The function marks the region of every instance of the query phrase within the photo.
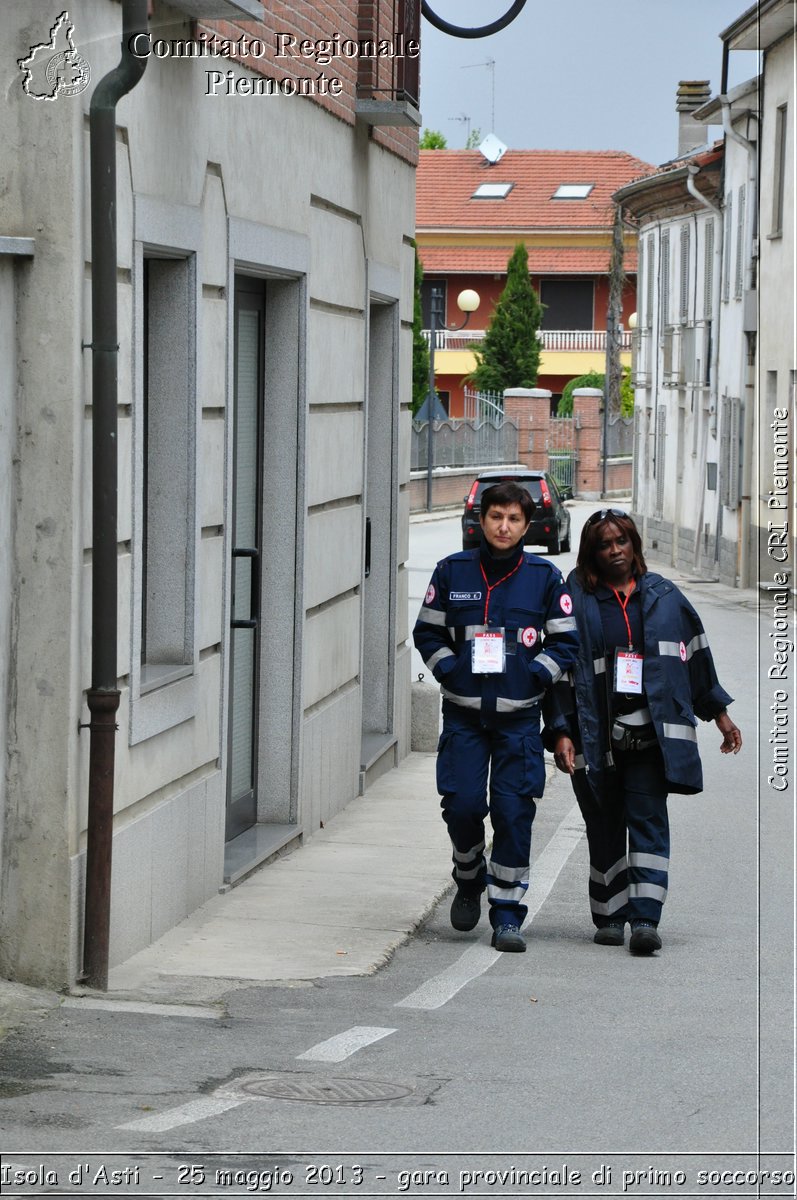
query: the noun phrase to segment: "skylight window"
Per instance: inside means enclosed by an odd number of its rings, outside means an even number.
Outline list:
[[[491,182],[480,184],[472,195],[472,199],[504,199],[515,185],[512,183],[505,183]]]
[[[566,183],[559,186],[554,194],[552,198],[557,199],[586,199],[595,186],[593,183]]]

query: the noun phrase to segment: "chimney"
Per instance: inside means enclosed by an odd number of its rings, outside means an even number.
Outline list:
[[[678,86],[676,108],[679,116],[678,135],[678,158],[683,157],[698,147],[704,145],[706,140],[706,130],[704,125],[694,119],[692,113],[710,100],[710,81],[705,80],[692,81],[680,81]]]

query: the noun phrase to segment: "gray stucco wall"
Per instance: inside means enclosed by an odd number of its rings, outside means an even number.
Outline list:
[[[373,682],[389,717],[399,756],[409,751],[409,652],[406,646],[408,484],[414,205],[414,169],[370,140],[368,134],[297,98],[204,100],[201,63],[151,61],[141,85],[120,103],[117,116],[119,365],[119,681],[111,961],[120,962],[177,923],[216,889],[222,881],[227,756],[232,285],[236,270],[263,278],[268,296],[264,535],[269,552],[263,598],[275,644],[261,674],[261,820],[286,823],[307,837],[358,793],[363,719],[364,539],[367,448],[368,310],[374,293],[395,312],[391,400],[388,470],[367,480],[378,521],[381,600],[390,676]],[[18,427],[5,435],[12,393],[0,384],[0,486],[13,493],[14,540],[3,544],[17,588],[0,599],[0,636],[10,640],[9,676],[29,683],[12,691],[3,728],[10,762],[0,892],[0,971],[28,982],[66,985],[79,973],[89,737],[76,733],[89,680],[91,551],[91,357],[79,347],[91,339],[88,147],[84,120],[91,92],[42,104],[17,89],[0,112],[0,139],[19,165],[0,199],[0,234],[36,237],[37,255],[17,278]],[[189,325],[196,342],[194,394],[187,397],[188,508],[186,590],[188,644],[183,677],[149,689],[141,672],[142,260],[148,253],[190,255]],[[98,80],[117,61],[119,6],[109,0],[90,0],[78,17],[91,31],[91,78]],[[21,56],[43,33],[33,3],[0,12],[0,35]],[[7,467],[14,457],[22,464],[13,483]]]

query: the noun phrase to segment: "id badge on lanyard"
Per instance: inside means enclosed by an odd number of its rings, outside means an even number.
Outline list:
[[[505,669],[505,632],[503,628],[475,633],[472,642],[472,670],[474,674],[504,673]]]
[[[630,650],[623,650],[617,649],[615,656],[614,681],[614,691],[623,693],[641,694],[643,690],[643,655]]]
[[[618,648],[615,653],[614,674],[614,691],[627,694],[641,694],[643,690],[643,655],[633,650],[632,633],[631,627],[626,610],[630,599],[630,592],[621,600],[620,595],[616,589],[612,588],[616,599],[622,610],[628,634],[628,650],[622,650]]]

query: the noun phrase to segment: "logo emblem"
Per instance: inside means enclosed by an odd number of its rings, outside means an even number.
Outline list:
[[[679,654],[682,661],[685,662],[687,658],[687,652],[685,644],[682,640],[679,645]]]
[[[537,630],[533,627],[528,627],[523,630],[521,636],[522,643],[528,648],[532,647],[535,643],[537,639]]]
[[[23,88],[26,94],[34,99],[55,100],[59,95],[72,96],[80,94],[89,84],[91,73],[88,61],[76,50],[73,38],[74,25],[69,23],[69,15],[65,10],[59,16],[50,31],[50,41],[32,46],[28,57],[18,60],[18,65],[23,73]]]
[[[425,602],[427,605],[431,604],[434,600],[436,595],[436,591],[434,585],[430,584],[427,591],[425,598]]]
[[[567,594],[563,594],[560,598],[560,606],[563,612],[569,615],[572,611],[573,605],[571,597]]]

